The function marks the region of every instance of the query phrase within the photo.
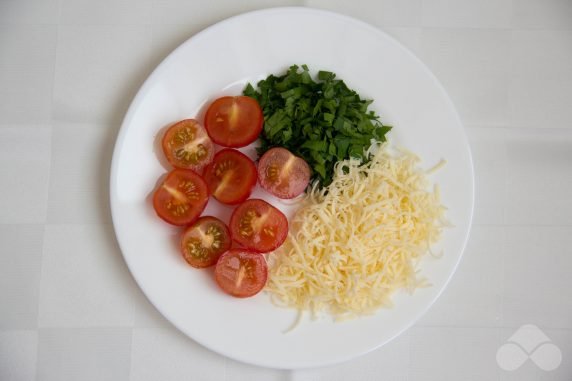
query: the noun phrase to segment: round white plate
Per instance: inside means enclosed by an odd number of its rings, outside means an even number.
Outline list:
[[[225,20],[192,37],[167,57],[146,81],[132,103],[121,128],[115,147],[111,173],[111,204],[114,227],[124,257],[134,277],[153,305],[171,322],[188,336],[210,349],[237,360],[267,367],[292,369],[327,365],[350,359],[379,347],[398,335],[415,322],[439,296],[457,267],[468,237],[473,209],[473,169],[467,139],[453,104],[438,81],[416,57],[392,38],[365,23],[342,15],[305,8],[275,8],[245,14]],[[394,297],[395,306],[390,309],[380,309],[375,315],[337,324],[327,317],[312,322],[307,317],[294,331],[283,333],[295,320],[296,311],[275,307],[264,292],[250,299],[236,299],[221,292],[213,280],[212,270],[196,270],[187,265],[178,253],[179,229],[168,225],[155,216],[150,198],[158,180],[170,168],[165,164],[158,141],[165,126],[185,118],[200,117],[209,101],[224,94],[239,94],[247,82],[255,82],[271,73],[282,73],[292,64],[307,64],[312,72],[322,69],[332,71],[363,96],[374,99],[373,107],[381,116],[383,122],[395,126],[389,135],[391,141],[418,153],[424,167],[430,167],[443,158],[448,164],[432,178],[441,188],[443,202],[449,209],[447,215],[454,226],[446,231],[440,245],[444,251],[442,259],[428,257],[421,264],[421,272],[432,283],[432,287],[417,290],[412,296],[402,291]],[[205,214],[214,214],[228,220],[231,209],[211,200]],[[258,188],[252,197],[270,198]],[[253,156],[255,150],[248,146],[244,151]],[[273,200],[282,210],[287,207]]]

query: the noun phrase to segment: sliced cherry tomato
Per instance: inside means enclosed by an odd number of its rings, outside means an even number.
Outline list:
[[[282,199],[288,199],[293,198],[304,192],[310,180],[310,168],[304,159],[296,156],[286,149],[277,147],[271,149],[264,153],[259,162],[258,171],[261,186],[270,193]]]
[[[190,169],[195,171],[200,174],[206,165],[212,161],[214,150],[214,145],[203,126],[197,121],[193,119],[187,119],[179,122],[170,127],[163,136],[162,143],[162,147],[165,155],[170,164],[177,168]]]
[[[219,286],[227,293],[236,297],[249,297],[258,293],[265,285],[267,280],[268,272],[266,261],[263,255],[239,249],[232,249],[223,254],[219,259],[216,265],[215,272],[215,279]]]
[[[214,265],[217,261],[221,254],[230,249],[232,241],[231,242],[230,233],[226,225],[220,219],[210,216],[200,218],[184,232],[181,241],[181,248],[184,259],[192,266],[198,268],[208,267]]]
[[[262,129],[263,123],[263,114],[258,102],[254,99],[247,96],[227,96],[216,99],[208,108],[205,117],[205,126],[209,135],[214,142],[225,147],[242,147],[251,143],[256,140]]]
[[[247,249],[262,253],[268,252],[274,250],[282,244],[286,238],[288,231],[288,223],[287,219],[281,211],[263,200],[257,199],[251,199],[245,201],[234,210],[231,217],[229,226],[232,238]]]
[[[203,179],[192,170],[176,169],[169,173],[163,182],[154,193],[153,204],[156,212],[160,218],[171,224],[181,226],[193,223],[200,215],[206,206],[208,199],[208,194],[207,187]]]
[[[255,164],[247,156],[236,150],[230,149],[223,149],[216,154],[212,163],[205,170],[204,177],[210,193],[214,198],[223,203],[232,205],[240,203],[248,198],[257,180],[257,173]]]

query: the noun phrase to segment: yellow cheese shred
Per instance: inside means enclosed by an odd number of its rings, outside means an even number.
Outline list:
[[[391,296],[398,289],[412,290],[428,284],[424,279],[419,279],[417,265],[419,259],[430,251],[430,246],[438,240],[446,223],[444,219],[445,208],[441,204],[437,187],[431,187],[425,172],[418,167],[420,159],[411,152],[390,148],[388,144],[374,143],[367,153],[371,160],[363,165],[357,158],[337,162],[332,184],[320,190],[314,183],[290,223],[290,232],[284,244],[269,256],[269,280],[266,288],[275,304],[311,312],[313,318],[324,311],[341,320],[372,313],[381,307],[391,307]]]

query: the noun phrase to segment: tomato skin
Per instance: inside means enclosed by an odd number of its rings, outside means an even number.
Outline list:
[[[153,206],[158,216],[168,223],[179,226],[189,225],[195,221],[200,215],[206,206],[208,199],[208,192],[206,184],[202,178],[192,170],[182,169],[175,169],[167,174],[165,179],[156,190],[153,197]]]
[[[288,220],[281,211],[265,201],[258,199],[249,199],[238,206],[232,213],[229,226],[232,239],[239,244],[249,250],[261,253],[269,252],[279,247],[283,243],[287,236],[288,232]]]
[[[222,255],[217,262],[215,270],[215,280],[222,290],[230,295],[241,298],[251,297],[261,291],[264,287],[266,283],[268,275],[268,268],[264,256],[257,253],[250,252],[242,249],[231,249]]]
[[[290,199],[302,194],[310,182],[310,168],[305,160],[293,154],[285,148],[275,147],[265,152],[259,160],[258,173],[259,182],[264,189],[275,196],[282,199]]]
[[[215,155],[213,162],[206,167],[204,175],[204,179],[211,195],[220,202],[229,205],[235,205],[241,203],[249,197],[253,188],[256,184],[257,180],[257,172],[256,167],[252,160],[242,153],[233,149],[223,149]]]
[[[215,265],[219,257],[225,252],[230,249],[232,242],[229,229],[220,219],[210,216],[205,216],[200,218],[187,228],[181,238],[181,251],[184,259],[192,266],[196,268],[203,268]]]
[[[255,141],[262,130],[264,118],[261,107],[255,99],[247,96],[224,96],[211,103],[207,110],[204,123],[207,131],[211,139],[216,143],[222,146],[234,148],[243,147]]]
[[[186,119],[176,123],[170,127],[168,129],[163,136],[162,142],[162,146],[165,156],[171,165],[176,168],[189,169],[201,174],[205,166],[211,162],[214,154],[214,146],[204,127],[197,121],[193,119]]]

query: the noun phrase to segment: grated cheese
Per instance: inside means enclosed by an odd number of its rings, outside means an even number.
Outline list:
[[[390,150],[387,144],[374,143],[367,153],[372,161],[363,165],[356,158],[337,162],[332,184],[320,190],[314,183],[291,222],[289,235],[285,243],[269,256],[269,279],[266,289],[276,304],[311,312],[313,317],[322,312],[328,312],[338,319],[345,319],[371,313],[381,307],[391,307],[391,295],[398,289],[412,290],[427,285],[426,280],[417,278],[417,261],[430,250],[430,246],[438,240],[445,225],[444,216],[445,208],[441,205],[437,186],[431,188],[425,172],[418,168],[419,157],[405,150]]]

